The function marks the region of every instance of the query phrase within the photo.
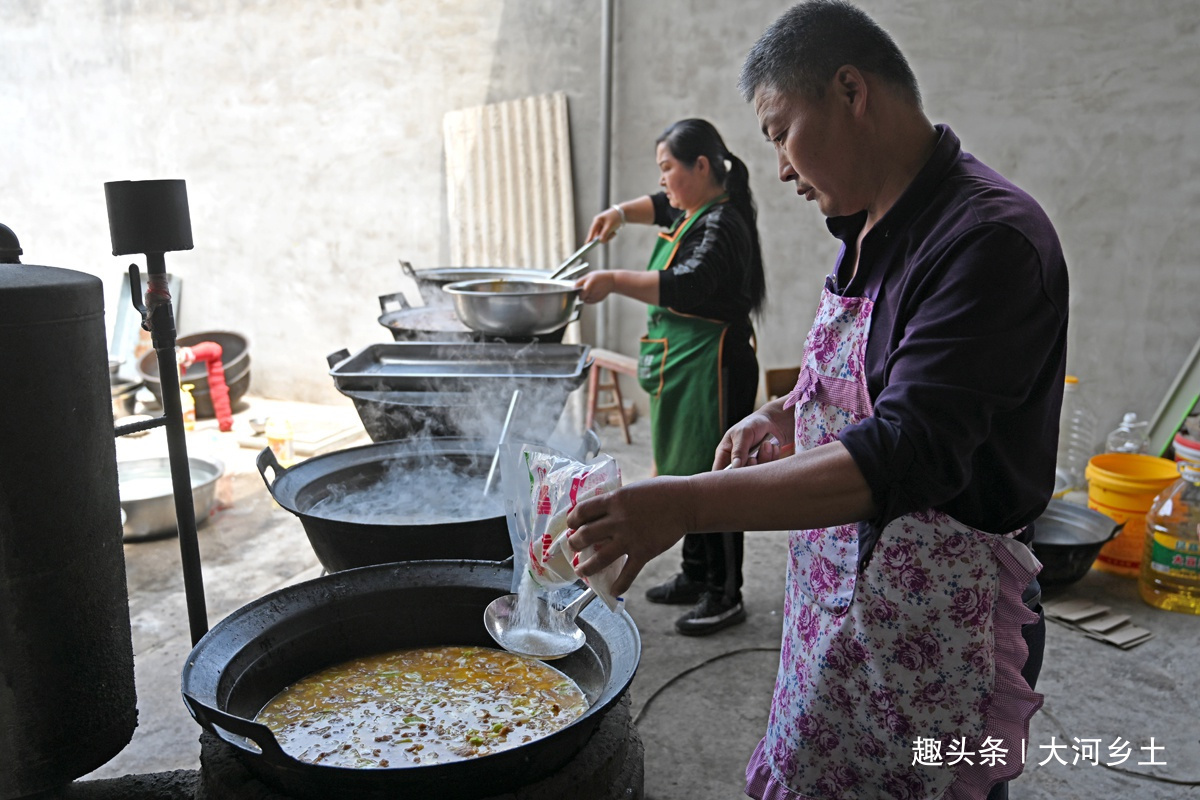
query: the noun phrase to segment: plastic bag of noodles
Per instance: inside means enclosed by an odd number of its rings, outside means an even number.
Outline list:
[[[569,587],[580,579],[574,574],[574,567],[591,556],[592,547],[576,553],[566,541],[572,530],[567,527],[566,517],[579,501],[611,491],[621,485],[620,469],[612,456],[601,455],[591,463],[583,463],[545,445],[523,444],[508,446],[504,464],[516,467],[501,470],[501,480],[515,565],[513,591],[519,593],[522,579],[548,591]],[[626,557],[622,556],[599,573],[583,580],[611,610],[617,610],[619,600],[609,589],[625,563]]]

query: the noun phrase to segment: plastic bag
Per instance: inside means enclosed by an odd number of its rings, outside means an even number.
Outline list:
[[[501,482],[515,567],[512,591],[518,592],[522,579],[527,575],[539,586],[549,591],[570,586],[580,579],[574,574],[574,567],[592,555],[591,546],[576,554],[566,541],[572,530],[567,527],[566,517],[579,501],[617,489],[621,485],[620,470],[612,456],[601,455],[591,464],[581,463],[558,451],[543,445],[505,445],[504,464],[517,467],[501,470]],[[609,589],[625,564],[626,556],[622,556],[599,573],[583,580],[611,610],[617,611],[619,600]]]

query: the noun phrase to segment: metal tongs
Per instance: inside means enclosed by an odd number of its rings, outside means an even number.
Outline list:
[[[557,267],[549,276],[551,280],[559,279],[563,279],[569,276],[573,276],[587,268],[589,264],[584,264],[572,269],[567,269],[573,264],[594,247],[600,243],[600,239],[596,238],[586,243],[576,251]]]

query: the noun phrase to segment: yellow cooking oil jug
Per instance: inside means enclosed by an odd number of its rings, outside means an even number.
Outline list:
[[[1140,567],[1139,586],[1141,597],[1149,604],[1161,609],[1200,615],[1200,463],[1181,461],[1179,465],[1180,478],[1157,496],[1146,516],[1145,545]]]

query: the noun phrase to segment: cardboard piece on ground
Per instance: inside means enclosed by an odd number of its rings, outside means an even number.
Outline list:
[[[1090,638],[1124,649],[1129,649],[1151,638],[1153,634],[1149,630],[1128,624],[1130,615],[1109,613],[1110,608],[1087,600],[1078,599],[1053,602],[1042,605],[1046,617],[1067,627],[1078,631]]]
[[[1151,631],[1131,625],[1126,625],[1112,632],[1101,634],[1084,631],[1086,636],[1114,645],[1122,649],[1129,649],[1149,639],[1153,635]]]
[[[1046,614],[1060,620],[1070,623],[1078,623],[1096,617],[1109,611],[1110,607],[1092,603],[1087,601],[1082,601],[1083,605],[1066,604],[1052,606],[1048,609],[1044,608]],[[1064,609],[1063,605],[1071,605]]]
[[[1125,614],[1106,614],[1104,616],[1081,623],[1079,627],[1089,632],[1104,634],[1116,629],[1128,622],[1131,616]]]

